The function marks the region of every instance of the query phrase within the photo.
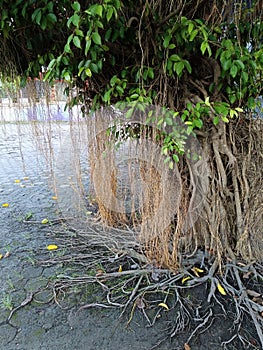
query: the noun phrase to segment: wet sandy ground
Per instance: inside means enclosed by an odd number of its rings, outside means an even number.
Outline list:
[[[77,300],[73,303],[70,311],[62,309],[54,303],[46,303],[50,297],[47,292],[41,294],[31,303],[17,310],[14,314],[9,323],[5,322],[11,311],[25,301],[30,292],[34,293],[38,289],[46,286],[50,278],[61,272],[61,266],[43,268],[34,263],[42,251],[46,250],[47,245],[55,242],[51,232],[51,228],[40,223],[44,218],[51,220],[57,217],[57,202],[51,198],[55,196],[52,179],[50,175],[50,156],[46,147],[39,149],[40,142],[36,144],[35,133],[29,125],[19,125],[7,124],[0,126],[0,254],[10,256],[4,257],[0,260],[1,281],[0,288],[0,348],[8,350],[65,349],[148,349],[155,344],[161,334],[152,328],[145,328],[144,317],[128,329],[118,319],[118,311],[98,310],[85,310],[77,312]],[[54,153],[61,146],[60,130],[51,137],[55,140]],[[45,134],[41,134],[41,127],[38,127],[39,137],[45,141]],[[61,180],[60,184],[64,189],[68,189],[66,181]],[[169,345],[161,349],[171,349]],[[28,223],[23,221],[30,216]],[[38,224],[31,224],[34,220]]]
[[[36,262],[43,252],[47,253],[47,245],[56,243],[51,227],[40,223],[44,218],[55,219],[59,216],[57,201],[52,198],[56,195],[51,171],[52,158],[48,152],[49,147],[45,147],[45,141],[48,145],[52,137],[53,154],[58,155],[65,138],[60,136],[67,131],[67,126],[56,125],[53,133],[46,134],[41,125],[33,131],[30,125],[0,125],[0,252],[3,256],[0,262],[0,349],[11,350],[47,350],[63,349],[98,350],[129,349],[138,350],[150,350],[167,334],[167,330],[171,329],[177,321],[177,314],[164,312],[160,321],[153,327],[147,327],[147,323],[142,313],[136,312],[130,326],[126,328],[126,321],[118,319],[119,311],[111,309],[88,309],[78,312],[78,297],[67,304],[68,309],[63,309],[53,302],[47,302],[53,296],[46,290],[42,293],[38,293],[31,303],[26,303],[27,297],[38,290],[45,287],[52,278],[63,271],[63,266],[40,267]],[[224,316],[220,315],[220,309],[212,327],[198,337],[191,345],[191,350],[219,350],[222,340],[230,338],[229,329],[232,323]],[[167,350],[184,349],[184,344],[189,335],[185,332],[173,338],[169,337],[161,344],[154,349]],[[69,170],[65,164],[65,173],[59,180],[59,185],[66,198],[70,190],[68,182]],[[26,305],[17,309],[10,321],[6,322],[11,310],[21,306],[25,301]],[[196,292],[195,298],[202,297],[206,291],[199,288]],[[68,211],[73,214],[68,202],[62,209],[64,215]],[[234,347],[227,347],[227,349],[237,349]],[[36,145],[36,134],[39,141]]]

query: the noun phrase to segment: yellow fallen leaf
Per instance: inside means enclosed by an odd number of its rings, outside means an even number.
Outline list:
[[[193,271],[196,276],[199,277],[200,277],[199,273],[203,273],[205,271],[199,268],[194,266],[191,270],[192,271]]]
[[[226,293],[224,289],[221,285],[222,284],[218,283],[217,287],[219,291],[222,295],[226,295]]]
[[[4,255],[0,254],[0,260],[4,257],[2,256]]]
[[[188,280],[190,279],[190,276],[187,276],[182,279],[182,284],[183,284]]]
[[[92,211],[87,211],[86,213],[87,215],[91,215],[92,213]]]
[[[122,265],[120,265],[118,271],[118,272],[122,272],[123,270],[122,269]]]
[[[21,180],[17,179],[13,181],[16,183],[20,183],[20,181]]]
[[[4,258],[6,258],[10,256],[10,252],[8,251],[7,251],[4,256]]]
[[[169,310],[169,308],[167,304],[163,303],[159,303],[158,306],[165,308],[167,310]]]
[[[27,181],[28,179],[29,181],[29,177],[24,177],[23,180]]]
[[[2,203],[2,207],[9,207],[9,204],[8,203],[4,203],[3,205]]]
[[[52,199],[53,200],[57,200],[57,196],[53,196]]]
[[[46,218],[41,221],[42,224],[45,224],[49,223],[49,220]]]
[[[58,246],[54,244],[51,244],[47,246],[47,249],[50,251],[59,249],[58,248]]]

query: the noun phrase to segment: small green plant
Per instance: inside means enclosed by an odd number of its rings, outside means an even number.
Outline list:
[[[11,311],[13,309],[12,296],[11,294],[7,293],[5,295],[4,293],[0,301],[0,307],[3,309]]]

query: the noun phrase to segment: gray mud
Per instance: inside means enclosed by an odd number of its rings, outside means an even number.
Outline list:
[[[130,325],[126,328],[127,317],[119,320],[120,311],[113,309],[86,309],[79,312],[79,301],[77,297],[68,301],[65,310],[56,304],[52,296],[52,291],[45,287],[55,276],[64,272],[61,264],[45,267],[41,266],[37,262],[47,250],[47,245],[57,243],[52,231],[52,227],[41,223],[44,218],[52,220],[57,218],[59,214],[56,201],[51,198],[55,195],[50,174],[48,147],[40,151],[31,132],[28,125],[20,125],[20,134],[18,138],[17,125],[0,125],[0,252],[3,256],[0,262],[1,279],[0,290],[0,349],[11,350],[35,350],[40,349],[51,350],[55,349],[104,350],[118,349],[149,350],[154,348],[162,350],[175,349],[184,349],[184,344],[189,335],[189,330],[175,337],[171,338],[169,334],[178,320],[175,312],[163,312],[161,317],[153,327],[148,327],[145,317],[140,311],[136,312]],[[231,320],[222,315],[222,310],[216,310],[213,324],[208,330],[193,338],[191,345],[191,350],[218,350],[222,341],[231,338],[230,328],[232,324]],[[207,292],[201,287],[194,291],[194,299],[198,305]],[[43,293],[38,293],[30,302],[26,302],[28,295],[42,289]],[[59,147],[60,143],[58,134],[53,134],[54,143]],[[12,310],[16,310],[8,323],[7,320]],[[9,207],[3,207],[3,203],[8,203]],[[45,134],[40,135],[45,142]],[[58,148],[54,147],[54,153],[58,152]],[[161,344],[157,345],[162,339],[166,339]],[[237,349],[229,346],[225,349]],[[253,332],[249,327],[247,332]],[[68,185],[65,181],[64,186]]]

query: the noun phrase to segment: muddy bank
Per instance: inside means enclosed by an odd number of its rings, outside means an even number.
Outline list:
[[[193,288],[191,292],[187,291],[181,296],[192,306],[192,314],[182,319],[177,309],[162,312],[154,326],[150,327],[142,311],[136,310],[128,328],[126,325],[131,315],[130,310],[119,320],[120,310],[112,308],[108,309],[92,308],[79,310],[80,306],[85,304],[85,299],[91,293],[95,299],[101,292],[97,288],[86,290],[87,296],[81,288],[60,299],[59,306],[55,301],[51,286],[56,276],[74,272],[81,274],[88,273],[83,267],[59,263],[48,266],[42,266],[39,261],[57,254],[64,254],[63,248],[56,251],[46,251],[49,244],[59,244],[59,238],[55,232],[63,232],[63,224],[56,221],[61,215],[61,209],[58,204],[52,174],[53,155],[59,153],[67,127],[56,124],[57,131],[47,135],[41,125],[32,133],[30,125],[3,125],[0,129],[0,253],[3,257],[0,261],[1,280],[0,289],[0,329],[1,349],[14,350],[59,349],[102,350],[121,349],[146,350],[155,349],[166,350],[185,349],[184,345],[194,328],[201,325],[199,330],[191,340],[191,350],[217,350],[222,348],[221,343],[231,338],[237,330],[232,327],[235,316],[233,312],[233,299],[220,297],[227,314],[218,306],[205,305],[208,313],[211,308],[213,313],[212,324],[202,324],[197,311],[206,298],[207,292],[205,286]],[[240,332],[254,341],[255,347],[248,343],[227,345],[223,349],[260,349],[253,328],[249,322],[246,329]],[[60,189],[68,196],[72,183],[72,175],[65,166],[65,173],[59,181]],[[72,215],[73,209],[70,201],[62,209],[63,215]],[[179,324],[181,331],[177,336],[170,336]],[[36,143],[35,133],[38,132],[42,142]],[[193,323],[185,323],[193,314],[195,318]],[[53,153],[49,153],[50,139],[52,139]],[[42,224],[44,218],[55,224]]]

